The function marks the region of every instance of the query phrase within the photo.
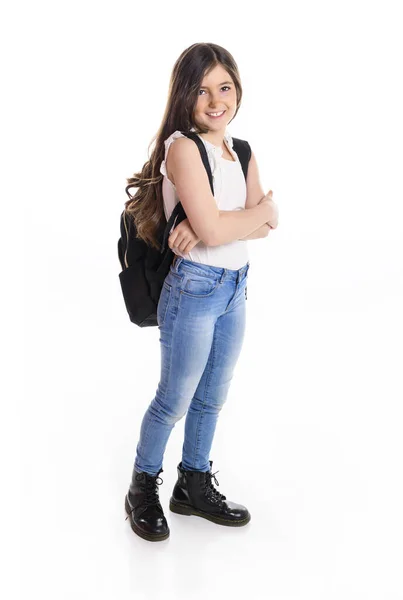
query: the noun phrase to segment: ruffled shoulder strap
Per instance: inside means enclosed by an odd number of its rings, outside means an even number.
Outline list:
[[[224,135],[224,136],[224,137],[228,144],[230,148],[233,148],[233,139],[231,135],[227,129]]]
[[[177,130],[171,134],[164,142],[165,150],[164,155],[164,159],[161,163],[160,168],[160,173],[164,175],[173,186],[175,185],[169,180],[168,175],[166,168],[166,159],[168,151],[170,146],[174,140],[180,137],[187,137],[183,135],[181,131]]]

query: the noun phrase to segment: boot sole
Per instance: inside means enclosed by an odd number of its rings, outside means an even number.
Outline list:
[[[170,531],[164,534],[150,534],[143,531],[139,528],[136,525],[133,521],[131,517],[131,509],[128,503],[127,496],[125,498],[125,510],[129,517],[130,524],[133,531],[138,535],[144,539],[151,541],[162,541],[168,538],[170,534]]]
[[[197,510],[187,505],[175,502],[171,497],[170,501],[169,508],[174,513],[188,516],[192,515],[199,516],[206,519],[211,521],[217,524],[228,526],[237,527],[246,525],[251,519],[250,513],[245,519],[239,520],[230,520],[226,519]]]

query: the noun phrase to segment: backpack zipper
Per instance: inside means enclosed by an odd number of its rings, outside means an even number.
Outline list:
[[[128,267],[127,257],[128,239],[128,232],[126,222],[126,210],[124,213],[124,222],[126,233],[126,247],[124,255],[124,261],[127,269]]]

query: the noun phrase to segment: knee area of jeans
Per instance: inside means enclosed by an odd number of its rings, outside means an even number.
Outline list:
[[[167,406],[161,403],[161,401],[154,402],[154,416],[158,416],[165,424],[169,426],[173,426],[186,415],[187,409],[185,410],[172,412]]]

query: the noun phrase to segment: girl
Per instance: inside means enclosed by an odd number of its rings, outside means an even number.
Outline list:
[[[188,217],[171,231],[168,243],[175,256],[162,288],[157,310],[161,349],[161,375],[156,394],[143,417],[130,486],[125,499],[125,508],[133,530],[144,539],[156,541],[168,538],[170,532],[158,495],[164,453],[169,436],[176,423],[186,414],[182,459],[177,468],[178,477],[170,501],[170,511],[185,515],[196,515],[222,525],[241,526],[249,523],[250,513],[245,506],[228,500],[213,485],[212,461],[209,456],[218,416],[225,401],[244,337],[246,287],[249,266],[247,240],[265,237],[271,228],[277,228],[278,211],[270,192],[266,197],[261,187],[255,155],[251,154],[246,181],[227,126],[235,117],[241,104],[242,90],[237,66],[231,54],[220,46],[210,43],[195,43],[182,53],[173,67],[167,105],[152,154],[142,171],[126,181],[136,184],[139,189],[134,198],[126,203],[126,209],[135,220],[139,237],[158,248],[157,233],[163,214],[168,219],[179,198]],[[180,131],[194,131],[204,143],[213,176],[214,196],[197,145]]]

